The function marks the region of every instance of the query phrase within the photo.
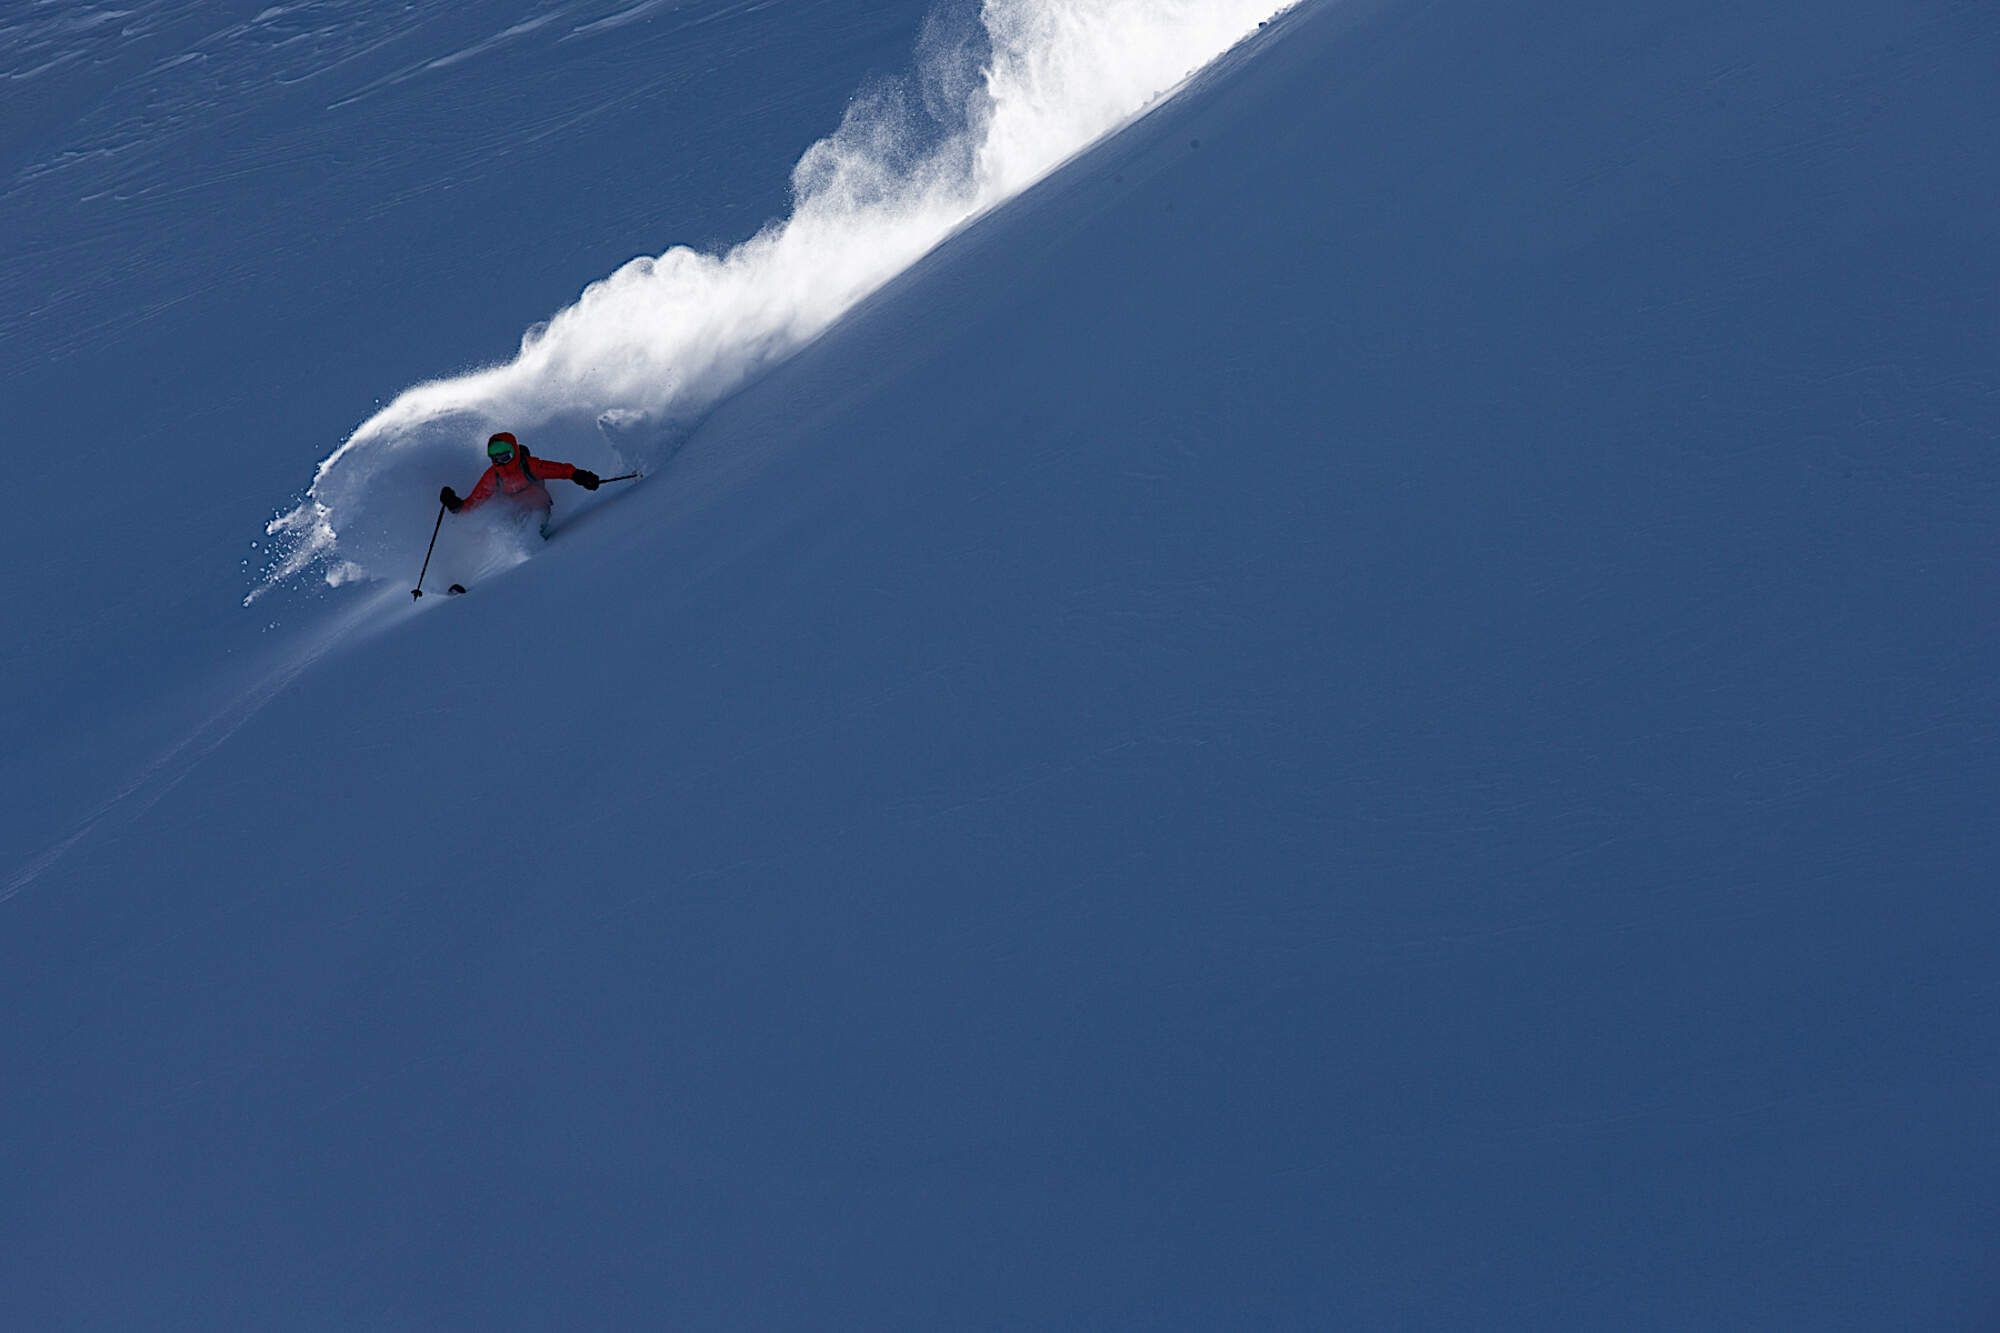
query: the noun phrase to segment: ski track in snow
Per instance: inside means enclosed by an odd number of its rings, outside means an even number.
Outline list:
[[[685,0],[642,0],[637,4],[603,18],[575,27],[566,35],[566,39],[599,34],[643,20],[671,7]]]
[[[397,621],[394,613],[407,598],[392,588],[382,586],[328,619],[309,634],[290,641],[251,683],[215,711],[183,740],[171,746],[82,818],[70,833],[18,867],[0,885],[0,904],[6,903],[34,884],[88,837],[103,831],[110,821],[130,822],[148,812],[193,772],[202,760],[222,746],[272,700],[333,649],[354,647]]]

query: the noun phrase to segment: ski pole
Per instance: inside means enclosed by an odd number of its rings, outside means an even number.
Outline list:
[[[638,478],[644,474],[635,471],[635,472],[610,477],[600,478],[599,484],[621,481]]]
[[[439,508],[437,518],[420,574],[417,586],[411,592],[413,599],[422,598],[422,583],[428,568],[428,563],[435,545],[445,511],[445,507],[441,501]]]

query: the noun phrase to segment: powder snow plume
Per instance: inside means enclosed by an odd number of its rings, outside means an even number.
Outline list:
[[[515,429],[538,451],[603,470],[643,464],[717,400],[798,348],[977,214],[1010,197],[1149,106],[1289,4],[1290,0],[985,0],[973,21],[941,11],[926,25],[912,74],[864,91],[833,134],[813,145],[793,168],[793,213],[721,255],[680,247],[631,261],[526,335],[510,362],[409,388],[363,425],[322,463],[302,503],[268,525],[280,552],[262,587],[316,570],[333,584],[404,569],[412,533],[433,516],[436,478],[466,474],[484,463],[482,441],[492,429]]]

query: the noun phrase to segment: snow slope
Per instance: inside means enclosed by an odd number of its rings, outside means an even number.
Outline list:
[[[1993,1313],[1995,635],[1995,21],[1976,6],[1474,4],[1306,4],[1133,127],[946,244],[799,354],[716,407],[660,477],[582,515],[540,556],[451,603],[350,588],[271,652],[283,665],[50,857],[86,803],[24,836],[0,935],[1,1067],[0,1316],[23,1327],[1103,1326],[1979,1326]],[[105,652],[117,620],[74,632]]]
[[[267,599],[248,617],[239,604],[269,560],[263,522],[292,505],[317,462],[402,385],[506,356],[524,327],[631,258],[677,241],[733,241],[789,208],[787,167],[837,121],[857,88],[904,68],[932,0],[789,0],[784,6],[688,0],[601,26],[640,7],[627,0],[474,0],[449,5],[391,6],[356,0],[129,0],[0,7],[0,396],[22,497],[0,529],[1,679],[30,706],[0,712],[0,787],[19,798],[0,814],[0,864],[27,855],[259,679],[272,625],[312,618],[320,608]],[[489,40],[546,14],[555,19],[498,43]]]

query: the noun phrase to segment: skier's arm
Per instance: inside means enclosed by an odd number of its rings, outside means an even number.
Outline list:
[[[566,463],[556,462],[529,457],[529,469],[533,475],[542,479],[569,479],[587,490],[596,490],[600,480],[595,473]]]
[[[457,512],[465,512],[473,509],[483,503],[493,495],[498,485],[497,468],[489,467],[470,493],[464,497]]]

